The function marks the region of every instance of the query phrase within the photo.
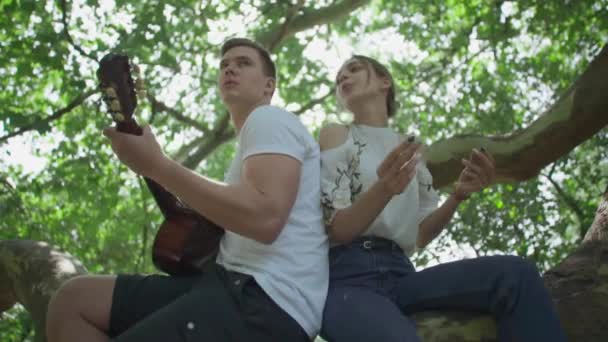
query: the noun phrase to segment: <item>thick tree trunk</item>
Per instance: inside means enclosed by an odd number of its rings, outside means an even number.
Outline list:
[[[557,266],[547,272],[544,277],[558,310],[563,325],[571,341],[599,342],[608,341],[608,188],[598,208],[594,222],[580,247]],[[37,341],[43,341],[46,308],[51,295],[66,279],[86,272],[79,262],[69,255],[41,242],[21,240],[0,241],[0,312],[5,311],[17,302],[22,304],[31,314],[35,324]],[[496,341],[496,328],[495,323],[491,316],[457,312],[425,312],[414,316],[422,341],[430,342]]]
[[[33,321],[36,334],[35,341],[40,342],[45,341],[45,330],[47,305],[52,295],[64,281],[79,274],[87,273],[85,268],[77,259],[43,242],[27,240],[5,240],[0,242],[0,312],[4,312],[16,303],[21,303],[30,314]]]

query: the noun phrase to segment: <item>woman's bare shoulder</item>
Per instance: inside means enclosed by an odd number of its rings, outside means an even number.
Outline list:
[[[327,150],[338,147],[345,143],[346,139],[347,141],[349,127],[346,125],[334,123],[323,126],[320,130],[319,137],[319,144],[321,151]]]

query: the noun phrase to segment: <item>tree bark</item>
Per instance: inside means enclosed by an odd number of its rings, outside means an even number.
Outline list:
[[[48,303],[52,295],[64,281],[77,275],[87,273],[86,269],[78,260],[67,253],[61,252],[57,248],[42,242],[27,240],[2,240],[0,244],[0,313],[10,308],[16,303],[21,303],[30,314],[34,325],[36,342],[41,342],[45,341],[46,312]]]

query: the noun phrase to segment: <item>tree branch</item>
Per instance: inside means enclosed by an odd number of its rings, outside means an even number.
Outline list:
[[[0,178],[0,184],[4,186],[3,187],[7,189],[9,196],[14,197],[17,201],[17,211],[25,217],[29,219],[29,216],[27,216],[25,208],[23,206],[23,202],[20,195],[14,187],[8,180],[4,178]],[[2,193],[4,192],[0,192],[0,196]]]
[[[276,40],[270,42],[266,45],[269,50],[273,50],[281,43],[282,37],[285,37],[287,33],[289,27],[293,21],[298,11],[302,10],[305,1],[299,0],[297,1],[299,2],[295,5],[290,6],[290,7],[283,23],[280,27],[276,36]]]
[[[335,93],[335,86],[334,86],[329,89],[328,93],[327,93],[319,98],[315,99],[312,100],[297,110],[296,110],[292,113],[299,115],[311,109],[316,105],[322,103],[328,98]]]
[[[214,139],[210,139],[205,141],[199,148],[184,161],[183,165],[191,169],[195,169],[201,161],[205,158],[218,147],[224,143],[230,140],[234,137],[234,131],[230,130],[229,131],[221,132],[224,134],[219,135]]]
[[[344,0],[317,10],[311,10],[292,18],[285,27],[281,27],[286,23],[276,25],[265,32],[257,36],[256,39],[259,43],[265,46],[272,51],[276,49],[284,40],[299,32],[306,30],[315,26],[329,23],[339,19],[345,17],[353,11],[368,4],[371,0]]]
[[[206,145],[208,140],[214,138],[209,138],[210,135],[216,137],[222,134],[221,132],[229,128],[230,114],[226,111],[218,120],[213,130],[206,135],[196,138],[187,144],[182,146],[176,154],[175,152],[174,158],[188,167],[192,169],[196,167],[207,155],[214,150],[211,150],[204,154],[197,152],[191,153],[192,150],[198,147],[198,151]],[[192,155],[200,155],[199,159],[191,159]],[[220,145],[216,145],[217,148]]]
[[[95,57],[90,54],[86,53],[80,46],[75,43],[72,37],[69,32],[68,26],[67,11],[67,5],[65,0],[61,0],[60,3],[62,15],[63,32],[69,44],[75,49],[82,55],[92,60],[97,63],[99,61]]]
[[[580,239],[584,238],[585,229],[584,231],[585,223],[585,216],[583,211],[577,203],[575,199],[570,196],[562,189],[560,185],[555,182],[550,175],[546,175],[545,177],[553,186],[557,190],[558,195],[575,214],[579,222]]]
[[[599,242],[605,246],[608,245],[608,185],[602,196],[601,202],[598,206],[594,220],[591,226],[588,230],[583,240],[584,244],[585,243]]]
[[[84,101],[92,95],[98,92],[98,90],[89,90],[75,99],[65,107],[56,111],[51,115],[43,119],[27,125],[23,126],[17,130],[4,136],[0,137],[0,145],[12,138],[28,131],[33,130],[38,126],[42,124],[46,124],[59,119],[64,115],[83,103]]]
[[[209,132],[208,128],[203,125],[199,122],[195,120],[184,115],[178,111],[168,106],[164,103],[156,99],[153,95],[148,92],[148,96],[147,97],[152,107],[152,112],[162,111],[167,113],[174,118],[179,121],[204,133],[204,134],[208,134]]]
[[[220,119],[217,126],[213,130],[210,137],[202,142],[194,153],[189,154],[185,159],[183,163],[184,166],[191,169],[195,169],[198,165],[204,159],[219,146],[233,138],[235,135],[234,129],[229,125],[230,119],[230,115],[226,112]]]
[[[546,179],[551,183],[558,193],[558,194],[575,213],[581,221],[584,217],[584,214],[581,208],[577,205],[576,200],[575,200],[564,191],[558,183],[549,176],[545,176]]]
[[[590,64],[580,77],[554,105],[526,128],[506,136],[457,136],[437,142],[427,149],[427,164],[433,176],[435,188],[442,188],[450,185],[456,180],[462,168],[460,159],[464,157],[474,148],[485,147],[496,159],[497,182],[523,181],[537,176],[541,169],[565,155],[575,147],[597,133],[608,124],[608,97],[604,94],[608,94],[608,45],[606,45]]]
[[[192,150],[203,144],[208,137],[204,135],[195,138],[186,144],[181,146],[178,151],[170,156],[178,162],[183,164]]]

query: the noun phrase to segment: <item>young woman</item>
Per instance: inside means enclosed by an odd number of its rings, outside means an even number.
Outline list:
[[[494,181],[494,160],[483,148],[473,150],[469,158],[461,160],[464,166],[453,192],[439,208],[437,194],[432,187],[432,177],[421,158],[421,147],[413,137],[403,138],[388,127],[388,118],[395,113],[395,86],[389,71],[377,61],[364,56],[355,56],[342,65],[336,79],[338,100],[355,118],[350,125],[328,125],[320,131],[320,144],[322,152],[322,198],[327,230],[333,245],[330,251],[330,286],[325,308],[321,335],[330,342],[377,341],[418,341],[414,322],[407,316],[414,312],[433,309],[471,310],[492,313],[497,320],[499,341],[566,341],[550,298],[534,264],[514,256],[492,256],[447,263],[417,272],[409,259],[416,249],[424,247],[440,233],[462,201]]]

